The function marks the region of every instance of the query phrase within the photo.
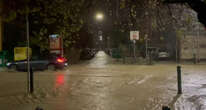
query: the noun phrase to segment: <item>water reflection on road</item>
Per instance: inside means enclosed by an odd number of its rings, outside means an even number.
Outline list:
[[[112,60],[109,56],[104,53],[106,52],[101,51],[97,53],[95,57],[91,60],[87,62],[84,62],[89,64],[87,66],[91,67],[92,69],[92,67],[95,68],[102,68],[106,66],[108,66],[108,65],[111,61]]]
[[[107,55],[103,51],[99,51],[95,58],[91,60],[78,65],[71,66],[68,70],[64,71],[60,74],[57,71],[56,76],[56,82],[57,92],[61,91],[57,97],[50,96],[50,99],[48,99],[48,103],[52,103],[52,105],[46,104],[41,105],[47,108],[55,108],[60,106],[68,110],[70,109],[75,110],[81,109],[88,110],[123,110],[127,109],[131,110],[142,109],[159,110],[163,104],[168,104],[173,97],[169,95],[175,95],[174,91],[170,92],[164,92],[168,88],[161,88],[159,85],[165,86],[164,83],[168,74],[164,73],[170,73],[176,71],[169,67],[169,68],[163,65],[155,66],[150,67],[142,65],[124,65],[120,64],[114,65],[112,63],[113,59]],[[162,67],[162,70],[157,70],[157,69]],[[70,80],[65,81],[66,78]],[[66,104],[64,107],[62,103]],[[53,101],[57,100],[57,102]]]
[[[151,66],[143,65],[135,65],[117,64],[113,64],[113,59],[107,55],[103,51],[99,51],[93,60],[84,62],[80,64],[70,66],[65,70],[54,72],[40,72],[35,74],[35,94],[31,97],[24,97],[20,99],[29,101],[22,101],[19,105],[16,110],[33,110],[36,106],[40,106],[46,110],[161,110],[162,105],[170,105],[174,100],[177,96],[176,83],[176,64],[156,64]],[[204,65],[199,66],[187,65],[183,65],[183,79],[184,77],[183,85],[184,93],[192,94],[198,89],[197,91],[203,93],[203,89],[199,90],[200,81],[202,89],[206,83],[205,81],[202,81],[206,75],[206,69]],[[192,78],[198,78],[198,77],[202,79],[194,81]],[[195,84],[193,88],[191,88],[191,84]],[[178,105],[183,105],[181,101]],[[189,100],[195,100],[194,96],[193,98]],[[199,74],[194,75],[194,72]],[[183,109],[178,110],[184,110],[184,106]]]
[[[56,79],[55,88],[59,88],[59,87],[64,85],[65,81],[65,77],[64,74],[58,74],[56,77]]]

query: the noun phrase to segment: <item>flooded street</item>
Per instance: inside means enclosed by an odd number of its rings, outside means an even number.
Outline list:
[[[2,72],[0,75],[1,84],[0,85],[1,90],[0,93],[0,108],[3,110],[34,110],[38,106],[46,110],[161,110],[162,106],[165,105],[176,108],[178,110],[206,110],[206,72],[206,65],[182,65],[183,81],[183,96],[177,96],[177,83],[176,63],[165,63],[165,62],[152,65],[138,65],[114,64],[115,60],[108,56],[102,51],[97,53],[96,57],[89,61],[84,62],[80,64],[70,66],[65,70],[53,72],[46,71],[42,72],[35,72],[35,91],[33,95],[26,95],[27,90],[26,73],[20,72]]]

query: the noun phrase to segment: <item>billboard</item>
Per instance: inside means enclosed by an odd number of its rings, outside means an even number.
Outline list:
[[[54,53],[63,55],[63,44],[62,37],[61,37],[57,34],[53,34],[49,36],[49,41],[50,49],[50,53]]]
[[[49,37],[50,45],[50,49],[53,50],[57,50],[61,49],[61,40],[59,36],[60,35],[50,35]]]

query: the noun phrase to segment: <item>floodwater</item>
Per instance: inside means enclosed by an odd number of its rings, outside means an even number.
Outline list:
[[[27,75],[23,72],[1,72],[0,77],[0,108],[3,110],[33,110],[37,107],[43,108],[45,110],[161,110],[162,106],[169,106],[174,109],[181,110],[206,110],[205,102],[206,96],[206,65],[182,65],[183,89],[183,95],[177,95],[177,88],[176,65],[175,63],[159,62],[153,65],[138,65],[115,63],[113,62],[118,62],[105,54],[102,50],[91,60],[79,64],[70,66],[64,70],[52,72],[48,71],[38,72],[34,72],[34,92],[31,96],[27,94]]]

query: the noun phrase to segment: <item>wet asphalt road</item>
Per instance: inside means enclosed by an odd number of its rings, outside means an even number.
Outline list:
[[[100,51],[95,58],[77,65],[73,65],[62,71],[51,72],[47,71],[41,72],[35,72],[35,91],[33,95],[27,95],[26,92],[26,73],[20,72],[10,72],[2,73],[0,79],[1,80],[0,87],[1,88],[0,95],[0,108],[4,108],[1,110],[34,110],[38,106],[46,110],[161,110],[162,105],[168,105],[172,106],[174,102],[177,91],[176,86],[176,64],[172,63],[161,63],[150,66],[146,65],[138,65],[114,64],[114,60],[107,56],[104,52]],[[188,93],[187,97],[192,97],[196,90],[195,88],[201,84],[206,84],[204,80],[194,85],[192,79],[198,77],[203,79],[206,75],[206,65],[200,65],[196,66],[192,65],[183,65],[183,74],[184,92]],[[191,90],[191,84],[193,84],[193,90]],[[178,103],[182,105],[183,101]]]

